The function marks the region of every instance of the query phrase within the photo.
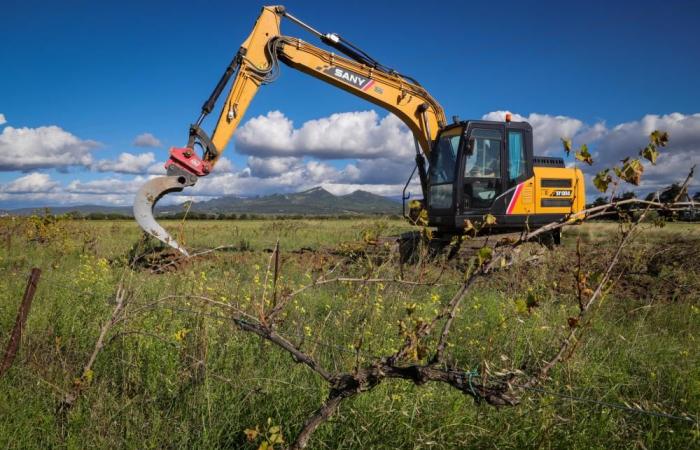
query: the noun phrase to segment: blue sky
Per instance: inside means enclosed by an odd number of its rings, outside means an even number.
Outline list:
[[[539,122],[541,152],[555,152],[556,132],[567,132],[598,145],[601,161],[612,161],[620,154],[636,150],[649,126],[669,127],[675,160],[653,174],[650,188],[666,182],[682,161],[700,160],[700,89],[696,86],[700,76],[700,3],[692,1],[629,2],[376,2],[369,4],[287,1],[288,11],[322,31],[339,33],[387,65],[414,76],[442,103],[449,117],[478,118],[505,109]],[[187,128],[224,68],[250,30],[262,4],[248,1],[202,2],[41,2],[12,0],[3,4],[0,43],[0,112],[7,123],[0,125],[0,151],[7,153],[0,166],[0,207],[34,206],[43,203],[130,203],[129,189],[150,175],[137,170],[121,171],[114,163],[123,152],[136,156],[152,152],[153,164],[165,162],[168,147],[185,144]],[[263,160],[236,140],[226,151],[232,166],[196,193],[202,197],[228,193],[247,195],[305,188],[304,180],[337,186],[338,191],[358,186],[389,195],[398,182],[365,176],[364,168],[378,165],[410,173],[412,150],[347,158],[340,150],[330,159],[305,150],[303,143],[294,143],[295,159]],[[278,82],[261,89],[244,120],[263,116],[259,129],[291,122],[298,131],[306,122],[326,119],[337,113],[349,113],[332,121],[357,120],[369,128],[393,133],[397,124],[382,120],[386,113],[365,102],[284,66]],[[54,144],[56,138],[76,163],[64,159],[52,167],[50,162],[37,167],[12,163],[23,155],[6,156],[14,151],[40,152]],[[135,137],[148,132],[161,143],[157,147],[135,147]],[[316,43],[313,37],[287,21],[282,32]],[[32,140],[26,137],[47,126],[59,127],[63,135],[54,130]],[[13,146],[19,136],[6,129],[26,129],[23,143]],[[111,185],[116,195],[106,195]],[[267,117],[272,110],[282,114]]]

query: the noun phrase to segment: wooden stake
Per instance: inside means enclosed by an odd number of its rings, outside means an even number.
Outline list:
[[[23,331],[41,273],[41,269],[33,268],[29,277],[25,291],[15,323],[14,327],[1,364],[0,365],[0,377],[11,367],[18,351]]]

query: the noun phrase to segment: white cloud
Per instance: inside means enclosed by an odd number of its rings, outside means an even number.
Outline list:
[[[677,112],[665,115],[645,115],[639,120],[625,122],[609,128],[602,121],[591,125],[571,117],[532,113],[527,116],[513,113],[513,121],[527,120],[533,127],[533,137],[535,154],[563,156],[563,149],[559,138],[564,137],[573,138],[575,147],[586,142],[592,150],[593,158],[595,162],[593,166],[579,165],[586,174],[589,196],[601,195],[594,188],[590,177],[598,171],[614,165],[627,156],[637,157],[639,149],[648,144],[649,134],[655,130],[668,131],[670,136],[670,145],[663,149],[656,166],[647,164],[640,188],[644,191],[661,189],[675,182],[682,182],[693,164],[700,164],[700,113],[685,115]],[[483,115],[486,120],[504,120],[506,111],[496,111]],[[690,185],[694,188],[700,186],[700,182],[695,178]],[[634,190],[636,186],[624,185],[620,190]]]
[[[274,112],[252,119],[241,128],[244,144],[239,150],[248,152],[247,167],[238,169],[226,158],[220,159],[211,175],[201,178],[195,187],[165,198],[163,204],[177,202],[190,198],[199,200],[226,195],[248,196],[296,192],[320,186],[338,195],[347,194],[359,189],[382,195],[398,196],[413,166],[414,149],[410,132],[395,116],[389,115],[381,119],[372,111],[338,114],[305,123],[297,129],[281,112]],[[23,153],[8,143],[21,143],[20,149],[29,149],[31,164],[23,165],[29,170],[34,166],[53,167],[48,161],[57,162],[58,169],[78,164],[98,171],[140,175],[133,177],[115,176],[89,181],[78,179],[63,185],[42,173],[30,173],[0,186],[0,201],[57,204],[95,203],[121,205],[132,205],[134,192],[151,176],[165,174],[162,162],[156,162],[153,153],[121,153],[115,160],[104,159],[94,162],[90,150],[97,144],[82,140],[56,127],[17,130],[7,126],[0,136],[0,166],[8,170],[23,170],[10,164],[9,156]],[[700,114],[647,115],[638,120],[622,123],[609,128],[602,122],[590,124],[572,117],[533,113],[528,115],[513,115],[514,120],[527,120],[534,126],[535,154],[563,155],[560,137],[572,137],[575,144],[588,143],[597,162],[592,168],[582,167],[587,174],[589,188],[591,174],[637,152],[646,142],[651,131],[659,129],[670,132],[670,146],[663,150],[657,166],[648,167],[644,176],[642,190],[657,189],[684,178],[693,162],[700,164]],[[336,167],[321,160],[330,158],[351,159],[344,167]],[[487,119],[503,120],[503,110],[483,115]],[[410,189],[416,196],[420,191],[415,179]],[[697,191],[697,181],[690,192]],[[588,195],[595,195],[591,187]]]
[[[157,148],[162,146],[161,141],[154,136],[153,134],[149,133],[144,133],[137,135],[132,144],[137,147],[150,147]]]
[[[292,157],[269,157],[263,158],[252,156],[247,158],[247,164],[250,170],[252,176],[264,178],[277,176],[289,171],[298,166],[302,163],[302,158]]]
[[[326,183],[338,181],[342,176],[341,172],[329,165],[318,161],[310,161],[305,164],[300,164],[287,171],[265,177],[254,176],[250,167],[236,173],[213,174],[207,177],[200,178],[195,186],[186,191],[192,195],[216,197],[224,195],[234,195],[243,196],[262,195],[274,193],[289,193],[311,188]]]
[[[15,128],[7,125],[0,134],[0,171],[29,170],[43,168],[51,168],[64,169],[70,166],[83,166],[88,167],[92,162],[91,150],[100,144],[93,141],[83,140],[56,126],[46,126],[35,128]]]
[[[320,185],[327,185],[336,190],[344,190],[363,185],[371,192],[389,192],[396,196],[400,191],[413,166],[415,149],[412,135],[406,126],[395,116],[390,114],[382,118],[374,111],[340,113],[306,122],[299,128],[294,128],[292,121],[279,111],[271,111],[265,115],[252,118],[240,128],[236,135],[236,147],[238,152],[250,155],[247,161],[249,172],[240,172],[238,177],[242,179],[249,175],[251,180],[236,180],[238,188],[258,186],[265,191],[271,182],[284,182],[277,191],[290,189],[299,190]],[[356,159],[341,170],[314,160],[304,162],[305,157],[324,159]],[[288,180],[298,178],[293,184]]]
[[[700,165],[700,113],[686,115],[677,112],[665,115],[646,115],[639,120],[620,124],[607,131],[596,144],[594,157],[603,167],[610,166],[617,163],[626,156],[636,156],[638,150],[647,144],[649,134],[655,130],[668,131],[670,139],[669,145],[662,150],[656,166],[647,165],[642,181],[642,186],[651,189],[658,189],[667,186],[673,182],[682,182],[693,164]],[[700,182],[697,177],[692,180],[691,186],[700,186]]]
[[[233,172],[235,168],[232,162],[228,158],[221,156],[214,167],[213,173],[229,173]]]
[[[95,163],[92,168],[100,172],[111,172],[133,174],[142,174],[148,172],[149,167],[155,162],[155,156],[152,152],[137,154],[133,154],[125,152],[120,154],[116,160],[101,160]]]
[[[166,174],[166,170],[164,166],[164,163],[160,162],[159,162],[149,166],[146,170],[146,173],[152,175],[164,175]]]
[[[237,131],[235,137],[236,147],[238,152],[246,154],[266,156],[283,155],[288,155],[294,153],[292,141],[294,130],[292,121],[279,111],[270,111],[264,116],[258,116],[250,119],[241,127]]]
[[[4,185],[0,185],[0,192],[15,194],[40,193],[52,192],[59,184],[51,179],[48,174],[34,172],[16,179]]]
[[[405,184],[405,183],[415,164],[414,157],[407,157],[402,160],[396,160],[387,158],[371,159],[362,159],[353,164],[346,166],[343,173],[349,182],[365,184]]]
[[[111,206],[130,206],[133,202],[133,195],[125,195],[117,193],[103,194],[84,194],[56,191],[44,193],[7,194],[0,191],[0,201],[5,202],[10,202],[9,207],[13,208],[32,207],[96,204]]]
[[[267,115],[255,117],[244,124],[236,134],[236,147],[238,152],[259,157],[296,157],[311,156],[322,159],[373,158],[386,158],[399,159],[411,156],[414,151],[413,138],[407,127],[395,116],[390,114],[381,119],[374,110],[367,111],[338,113],[324,118],[307,121],[300,128],[295,129],[291,120],[278,111],[271,111]]]
[[[561,138],[573,138],[582,132],[590,129],[581,120],[565,116],[559,115],[555,116],[547,114],[532,113],[527,116],[522,115],[508,111],[495,111],[483,115],[482,120],[504,121],[506,113],[511,113],[513,122],[527,121],[533,128],[533,143],[535,154],[543,155],[562,149]],[[599,131],[599,124],[595,124],[594,129]]]
[[[88,181],[74,180],[67,185],[63,191],[72,194],[93,194],[91,195],[117,194],[122,195],[135,193],[147,179],[143,177],[138,176],[130,180],[118,178],[111,178],[92,180]]]
[[[689,115],[678,113],[674,113],[666,115],[646,115],[639,120],[620,124],[607,131],[601,138],[597,148],[601,161],[614,162],[621,158],[620,150],[627,149],[628,153],[634,152],[646,145],[650,133],[655,130],[668,131],[670,138],[669,146],[666,152],[671,153],[688,153],[689,158],[693,156],[697,158],[700,154],[700,113]]]
[[[0,125],[2,125],[6,123],[7,123],[6,118],[4,114],[0,113]]]
[[[4,185],[0,185],[0,201],[9,202],[15,207],[23,205],[35,205],[39,207],[57,205],[100,204],[126,206],[133,204],[133,194],[147,179],[139,176],[129,179],[112,178],[87,181],[75,180],[63,187],[56,181],[51,179],[49,175],[35,172],[21,177]]]

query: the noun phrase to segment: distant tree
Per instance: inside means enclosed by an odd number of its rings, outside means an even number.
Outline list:
[[[638,206],[636,203],[628,203],[626,204],[620,205],[616,208],[619,213],[615,213],[610,215],[605,219],[618,221],[624,217],[629,217]],[[616,203],[622,201],[636,198],[636,194],[632,191],[626,191],[617,196],[612,197],[612,203]],[[596,199],[597,202],[600,199]],[[604,204],[608,202],[602,203]]]
[[[625,200],[636,198],[636,194],[635,193],[631,191],[627,191],[618,196],[614,197],[613,200],[614,202]]]
[[[693,200],[696,201],[700,202],[700,191],[696,192],[694,196],[693,195]]]
[[[608,203],[607,199],[604,197],[598,197],[593,201],[595,202],[586,205],[586,208],[590,208],[604,205]]]
[[[659,197],[661,202],[666,203],[673,202],[677,196],[681,193],[681,187],[678,183],[674,183],[662,191]]]

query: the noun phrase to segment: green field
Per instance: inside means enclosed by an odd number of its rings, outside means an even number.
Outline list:
[[[259,448],[261,438],[248,443],[244,429],[280,427],[286,443],[291,441],[309,416],[328,396],[328,386],[319,376],[270,343],[238,329],[229,318],[236,307],[254,317],[274,302],[268,265],[277,239],[281,250],[278,296],[283,297],[330,272],[336,277],[397,279],[420,281],[440,280],[437,285],[345,282],[323,284],[298,293],[284,310],[278,332],[332,371],[348,371],[396,351],[402,343],[399,323],[409,327],[432,316],[453,295],[464,275],[457,266],[440,261],[400,267],[392,256],[367,257],[355,251],[376,236],[397,234],[410,228],[399,220],[273,220],[169,222],[165,225],[195,253],[219,246],[228,246],[183,263],[151,257],[148,264],[130,265],[128,259],[142,234],[132,221],[100,221],[21,219],[0,219],[0,351],[4,351],[31,267],[43,270],[19,353],[12,367],[0,380],[0,448]],[[614,286],[595,308],[575,350],[541,387],[547,392],[523,391],[519,406],[498,408],[479,403],[449,386],[432,383],[418,386],[403,380],[390,380],[342,404],[340,410],[311,437],[310,449],[423,448],[696,448],[700,443],[700,345],[700,225],[671,223],[660,229],[647,225],[613,271]],[[561,248],[537,250],[538,258],[481,278],[459,310],[447,351],[451,365],[491,373],[520,369],[529,373],[556,350],[577,307],[574,278],[577,236],[581,238],[582,265],[594,280],[612,255],[618,224],[594,223],[566,229]],[[82,374],[103,325],[111,316],[119,283],[128,294],[123,318],[110,330],[89,374]],[[628,412],[611,406],[575,401],[566,395],[692,418],[693,422]],[[71,394],[77,398],[69,409],[63,402]]]

